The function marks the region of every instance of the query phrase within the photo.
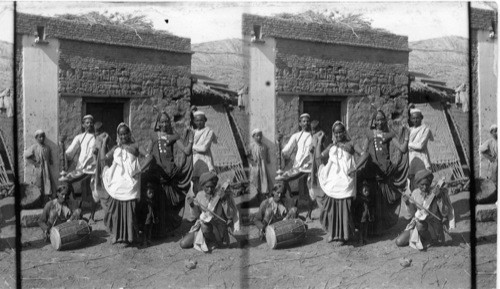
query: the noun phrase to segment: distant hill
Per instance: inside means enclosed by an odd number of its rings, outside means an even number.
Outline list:
[[[244,65],[243,44],[243,39],[227,39],[225,40],[215,41],[196,44],[192,44],[192,50],[195,52],[192,58],[191,67],[192,73],[205,75],[220,82],[228,84],[230,89],[234,90],[238,90],[245,84],[244,77]]]
[[[445,81],[448,87],[454,88],[461,84],[468,81],[468,39],[457,36],[446,36],[446,37],[410,42],[409,45],[411,50],[409,60],[409,67],[410,71],[422,73],[431,76],[437,80]]]
[[[5,41],[0,41],[0,91],[3,91],[3,89],[8,87],[12,87],[13,79],[12,74],[13,70],[13,53],[12,55],[13,48],[13,44]]]

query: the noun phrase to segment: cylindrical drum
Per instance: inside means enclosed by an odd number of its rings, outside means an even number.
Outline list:
[[[63,250],[75,248],[79,247],[83,245],[89,241],[90,237],[91,227],[85,221],[81,220],[72,221],[63,223],[56,226],[52,227],[50,234],[50,240],[52,245],[54,249],[59,250]]]
[[[289,219],[287,220],[283,220],[267,226],[266,231],[266,239],[267,243],[271,249],[276,249],[294,245],[301,242],[305,239],[306,235],[307,227],[303,221],[299,219]]]

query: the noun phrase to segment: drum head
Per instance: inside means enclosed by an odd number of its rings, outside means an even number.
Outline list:
[[[266,241],[268,245],[271,249],[274,249],[276,247],[277,243],[276,235],[275,232],[273,224],[266,227]]]
[[[52,227],[50,233],[50,241],[53,248],[57,250],[60,250],[61,246],[61,239],[59,231],[57,227]]]

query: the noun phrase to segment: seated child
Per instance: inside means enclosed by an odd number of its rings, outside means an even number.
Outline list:
[[[51,228],[60,224],[64,222],[81,219],[81,209],[75,209],[73,212],[70,208],[68,204],[68,197],[72,189],[70,185],[64,184],[58,187],[56,192],[57,198],[47,202],[43,210],[43,212],[38,222],[39,226],[43,231],[46,238],[45,240],[48,241],[50,240],[50,232]]]
[[[273,195],[260,203],[259,211],[254,218],[254,224],[259,230],[260,239],[263,240],[265,236],[265,231],[267,226],[279,221],[287,219],[294,219],[298,217],[297,200],[289,197],[286,193],[286,187],[284,182],[277,182],[273,188]]]
[[[404,203],[408,206],[408,211],[413,217],[403,233],[399,235],[396,241],[396,245],[401,247],[409,245],[410,247],[421,250],[425,249],[430,244],[444,241],[444,233],[443,226],[448,226],[454,229],[454,215],[453,208],[446,189],[440,186],[430,187],[434,176],[429,170],[424,169],[417,172],[414,179],[417,187],[410,196],[403,194]]]

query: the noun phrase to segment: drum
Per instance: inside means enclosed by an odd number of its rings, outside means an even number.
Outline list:
[[[88,242],[90,238],[91,227],[85,221],[81,220],[66,222],[53,227],[52,228],[50,234],[50,240],[53,248],[59,251],[69,249],[76,248],[81,246]]]
[[[283,220],[267,226],[266,231],[266,239],[267,243],[271,249],[276,249],[294,245],[301,242],[305,239],[306,235],[307,227],[303,221],[299,219],[289,219],[287,220]]]

